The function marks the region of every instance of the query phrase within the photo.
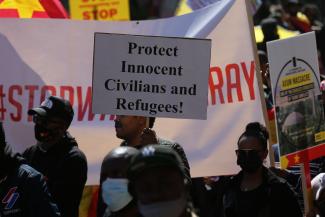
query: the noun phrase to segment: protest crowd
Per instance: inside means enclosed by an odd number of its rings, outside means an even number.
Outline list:
[[[191,177],[191,168],[182,144],[159,137],[160,132],[154,130],[159,118],[130,115],[116,115],[114,119],[116,137],[121,140],[121,144],[115,144],[115,148],[107,153],[101,164],[98,197],[95,205],[96,217],[308,217],[325,217],[325,156],[309,161],[312,193],[312,207],[306,213],[303,192],[303,175],[298,164],[284,169],[279,168],[279,154],[277,148],[270,148],[270,133],[264,123],[254,122],[247,123],[239,135],[234,135],[237,141],[235,150],[236,160],[240,173],[225,176]],[[0,123],[0,217],[79,217],[79,209],[87,179],[87,171],[91,165],[83,151],[78,146],[78,139],[69,133],[70,126],[75,116],[75,112],[71,102],[58,96],[49,96],[38,106],[26,111],[34,126],[34,134],[29,136],[36,138],[37,143],[20,153],[12,151],[13,144],[6,142],[5,121]],[[276,110],[271,86],[269,65],[266,42],[282,38],[278,33],[279,27],[298,34],[315,31],[317,44],[320,76],[320,89],[322,95],[319,99],[325,112],[325,40],[324,25],[325,17],[324,1],[275,0],[261,0],[255,10],[253,20],[255,26],[259,26],[264,35],[263,40],[256,44],[267,112],[271,122]],[[172,16],[177,4],[171,1],[169,6],[158,1],[137,0],[130,3],[131,19],[154,19]],[[152,51],[156,55],[177,56],[177,48],[158,49],[156,45]],[[129,51],[139,53],[147,51],[144,47],[133,48]],[[270,166],[266,163],[270,155],[274,155],[275,163]],[[68,1],[62,1],[66,7]],[[165,11],[161,9],[163,4]]]

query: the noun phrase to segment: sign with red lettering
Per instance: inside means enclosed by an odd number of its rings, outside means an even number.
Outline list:
[[[68,21],[52,19],[46,20],[32,20],[0,19],[0,118],[4,120],[4,126],[7,133],[7,139],[15,151],[22,152],[29,146],[35,144],[33,123],[26,113],[28,109],[40,105],[44,98],[50,95],[58,95],[70,100],[74,109],[75,116],[69,131],[77,140],[80,148],[84,151],[88,159],[89,167],[87,185],[98,185],[101,164],[104,157],[111,149],[120,145],[121,140],[115,137],[114,117],[109,114],[94,114],[92,107],[92,79],[94,36],[95,32],[173,37],[182,37],[205,38],[211,39],[211,56],[208,85],[205,89],[208,93],[207,106],[207,120],[157,118],[153,128],[159,137],[176,141],[182,145],[189,161],[193,177],[234,174],[241,168],[237,167],[235,150],[238,137],[243,131],[248,122],[257,121],[264,123],[261,95],[258,86],[253,46],[245,1],[225,0],[187,15],[165,19],[129,22],[92,22]],[[180,54],[181,49],[174,49],[175,45],[171,42],[166,48],[156,52],[169,55]],[[197,50],[193,48],[189,52],[202,54]],[[107,58],[107,63],[115,60]]]
[[[71,19],[84,20],[129,20],[130,18],[129,0],[69,0],[70,12]]]
[[[95,33],[93,75],[93,112],[101,114],[132,115],[179,118],[206,119],[207,111],[207,92],[208,78],[210,63],[211,40],[205,39],[195,39],[130,35]]]
[[[275,106],[276,106],[276,114],[277,132],[280,149],[281,161],[281,167],[286,168],[293,165],[303,163],[325,155],[325,124],[323,106],[321,99],[318,60],[315,32],[304,34],[288,39],[271,42],[267,44],[269,58],[271,79]]]

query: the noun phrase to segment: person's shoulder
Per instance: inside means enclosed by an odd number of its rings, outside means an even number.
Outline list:
[[[70,159],[78,159],[86,161],[86,157],[84,153],[78,146],[78,144],[76,140],[69,134],[68,135],[66,139],[66,144],[67,142],[70,147],[68,150],[68,154],[67,157]]]
[[[183,151],[183,147],[178,143],[174,141],[169,140],[160,138],[158,138],[158,143],[159,145],[163,145],[170,146],[172,148],[177,150],[178,151]]]
[[[23,152],[23,156],[26,158],[27,158],[38,150],[37,145],[33,145],[29,147]]]
[[[126,141],[125,140],[121,142],[120,147],[128,146]]]
[[[266,176],[267,184],[272,192],[275,192],[281,195],[285,196],[286,194],[290,194],[294,195],[295,193],[292,187],[287,180],[274,174],[272,171],[266,168],[265,167],[265,172]]]
[[[70,164],[77,165],[84,165],[85,168],[87,164],[87,160],[86,156],[83,151],[78,148],[77,146],[73,146],[69,151],[65,158],[65,162]]]
[[[164,145],[168,146],[178,153],[182,158],[186,158],[186,155],[183,148],[179,143],[172,141],[160,138],[158,138],[158,144],[160,145]],[[186,164],[188,164],[187,162]]]
[[[242,178],[243,174],[242,172],[237,173],[239,174],[229,175],[231,176],[226,176],[223,181],[225,186],[225,189],[232,189],[239,186]]]
[[[268,168],[264,168],[264,175],[268,184],[273,185],[286,185],[289,183],[283,178],[278,176],[269,169]]]
[[[158,140],[158,144],[161,145],[173,145],[178,143],[175,142],[170,140],[164,139],[159,137]]]
[[[69,154],[72,156],[77,156],[83,158],[85,158],[85,155],[83,151],[77,146],[73,146],[69,151]]]

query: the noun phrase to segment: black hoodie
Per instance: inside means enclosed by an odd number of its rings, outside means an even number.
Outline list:
[[[78,147],[76,140],[67,132],[65,136],[56,144],[46,152],[41,150],[37,144],[27,149],[23,154],[29,165],[33,167],[42,173],[46,177],[49,190],[57,204],[60,210],[62,217],[79,217],[79,206],[82,196],[83,189],[87,179],[87,161],[85,155]]]
[[[4,131],[0,121],[0,202],[0,216],[3,217],[7,216],[14,217],[60,217],[60,214],[56,205],[53,201],[49,193],[43,176],[34,169],[24,163],[24,159],[18,154],[14,154],[11,149],[6,143]]]

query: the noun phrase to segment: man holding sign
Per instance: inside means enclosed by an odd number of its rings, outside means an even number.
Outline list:
[[[184,170],[186,174],[188,180],[191,181],[190,170],[189,164],[185,153],[182,147],[177,143],[162,139],[157,137],[155,131],[151,129],[154,126],[155,118],[151,117],[149,119],[149,128],[146,127],[146,123],[148,118],[141,116],[135,116],[117,115],[115,122],[116,136],[119,138],[125,140],[121,144],[121,146],[130,146],[134,147],[138,149],[146,145],[153,144],[157,144],[170,146],[172,148],[178,153],[182,160],[185,167]]]
[[[139,149],[146,145],[153,144],[165,145],[169,147],[175,151],[180,157],[185,167],[181,169],[184,171],[188,183],[191,183],[190,169],[188,161],[185,153],[183,149],[179,144],[158,138],[157,137],[155,131],[151,129],[154,125],[155,119],[154,117],[147,118],[142,116],[137,116],[117,115],[115,121],[116,136],[124,141],[119,146],[125,146],[134,147]],[[99,201],[98,206],[98,212],[101,213],[106,209],[106,205],[103,202],[101,194],[99,194],[98,201]],[[146,126],[149,121],[148,128]]]
[[[158,138],[152,128],[156,117],[207,119],[207,103],[208,99],[207,88],[210,64],[211,40],[204,39],[174,38],[150,36],[145,36],[99,33],[95,33],[93,72],[93,99],[92,110],[98,114],[116,114],[115,127],[117,137],[124,140],[120,146],[131,146],[139,149],[148,144],[157,144],[167,146],[176,151],[182,159],[184,166],[185,178],[191,183],[189,163],[183,149],[179,144]]]
[[[116,136],[124,141],[120,146],[130,146],[139,148],[149,144],[162,144],[171,146],[181,157],[184,163],[187,176],[190,182],[189,164],[182,147],[178,144],[157,138],[155,132],[149,128],[153,127],[155,118],[151,117],[147,127],[147,116],[177,118],[206,119],[207,113],[207,89],[211,50],[211,40],[205,39],[174,38],[150,36],[145,36],[99,33],[95,33],[93,75],[93,102],[92,106],[94,113],[103,114],[118,114],[115,122]]]

